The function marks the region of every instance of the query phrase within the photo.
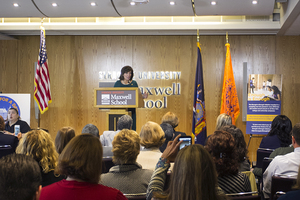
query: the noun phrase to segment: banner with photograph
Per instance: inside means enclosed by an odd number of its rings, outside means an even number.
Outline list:
[[[270,130],[272,121],[276,116],[281,114],[282,84],[282,75],[274,74],[252,74],[249,76],[248,87],[247,116],[246,134],[267,134]]]

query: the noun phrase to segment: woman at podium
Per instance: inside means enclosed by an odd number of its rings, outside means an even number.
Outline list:
[[[131,66],[124,66],[121,70],[121,74],[119,78],[121,80],[116,81],[114,85],[114,87],[138,87],[138,85],[136,81],[134,80],[132,80],[134,75],[133,70]],[[131,116],[133,120],[132,130],[136,130],[136,109],[134,108],[128,108],[128,112],[129,110],[131,112]],[[148,97],[148,95],[146,92],[143,94],[142,95],[144,99]]]

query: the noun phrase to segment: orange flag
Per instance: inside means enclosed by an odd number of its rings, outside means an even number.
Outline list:
[[[232,64],[230,50],[230,44],[226,42],[226,49],[227,47],[225,66],[224,75],[222,92],[221,107],[220,114],[225,113],[231,116],[232,118],[232,123],[235,124],[236,120],[238,117],[240,113],[239,103],[236,88],[233,71],[232,68]]]

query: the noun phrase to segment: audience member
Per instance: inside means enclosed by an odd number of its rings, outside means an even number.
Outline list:
[[[0,200],[38,200],[42,186],[41,188],[41,182],[42,180],[38,163],[31,157],[29,156],[17,154],[11,154],[0,159]]]
[[[173,130],[174,134],[174,138],[178,135],[180,134],[182,136],[186,136],[186,134],[182,132],[176,131],[175,130],[175,129],[178,125],[179,124],[179,120],[175,113],[171,112],[167,112],[162,118],[162,123],[167,123],[171,125],[173,127],[174,131]]]
[[[119,190],[124,194],[129,194],[146,193],[147,188],[153,171],[146,169],[142,169],[142,166],[136,162],[137,157],[140,152],[140,138],[138,134],[132,130],[124,129],[116,134],[112,143],[113,147],[113,161],[116,166],[110,168],[109,172],[101,175],[101,183],[104,185],[115,188]]]
[[[7,114],[7,123],[5,125],[5,133],[8,134],[15,135],[15,125],[19,125],[20,127],[20,133],[26,133],[30,130],[30,128],[26,121],[21,120],[19,114],[18,110],[16,108],[10,107]],[[19,134],[18,138],[22,137],[21,134]]]
[[[9,147],[7,149],[0,152],[0,158],[4,156],[9,154],[14,153],[19,141],[18,138],[12,135],[6,134],[4,133],[5,123],[3,118],[0,114],[0,146],[1,146],[10,145],[10,149]]]
[[[292,129],[292,123],[288,117],[284,115],[277,115],[272,122],[271,127],[271,129],[267,136],[263,138],[261,142],[259,147],[262,148],[275,149],[281,147],[288,147],[292,142],[290,133]]]
[[[117,123],[117,131],[104,131],[102,135],[100,136],[100,140],[102,144],[102,146],[108,146],[112,147],[112,142],[114,138],[114,137],[120,130],[127,129],[131,129],[132,127],[133,122],[132,118],[128,115],[124,115],[120,117]]]
[[[100,140],[90,134],[82,134],[73,138],[67,145],[59,156],[58,165],[56,169],[60,174],[64,174],[67,178],[43,188],[41,192],[40,200],[80,200],[84,199],[93,200],[97,200],[103,198],[109,200],[126,200],[126,197],[118,190],[99,184],[102,167],[102,148]]]
[[[232,120],[231,116],[225,113],[220,114],[217,118],[216,123],[216,129],[214,130],[220,130],[221,128],[222,127],[228,125],[232,125]]]
[[[233,136],[229,133],[225,131],[215,131],[213,135],[209,138],[205,147],[211,155],[216,166],[216,170],[218,174],[218,183],[220,188],[227,194],[234,193],[247,192],[251,192],[251,187],[249,179],[246,175],[238,171],[239,165],[238,160],[238,156]]]
[[[269,158],[273,158],[279,155],[284,155],[288,153],[290,153],[294,151],[294,149],[293,145],[291,145],[287,147],[280,147],[274,150],[269,156]]]
[[[49,134],[45,131],[38,129],[40,130],[32,130],[27,133],[23,135],[16,150],[16,153],[28,155],[34,158],[39,164],[42,177],[42,185],[43,187],[58,181],[62,180],[64,177],[54,173],[55,168],[57,163],[57,153],[53,142]]]
[[[297,183],[294,187],[293,189],[297,189],[295,191],[291,191],[287,193],[279,198],[277,199],[280,200],[293,200],[300,199],[300,167],[299,167],[297,179]]]
[[[57,133],[55,140],[55,147],[58,154],[60,154],[69,141],[74,137],[75,137],[75,130],[71,127],[62,127]]]
[[[164,143],[163,142],[162,146],[159,147],[160,151],[163,152],[167,146],[168,142],[173,140],[175,133],[174,135],[174,130],[172,126],[170,124],[166,123],[163,123],[160,125],[165,134],[165,139],[166,139]]]
[[[94,125],[92,124],[87,124],[87,126],[86,124],[82,130],[82,134],[91,134],[97,137],[98,138],[100,137],[98,128]]]
[[[238,154],[238,157],[237,157],[239,165],[239,171],[241,172],[246,171],[250,171],[250,164],[247,155],[248,152],[246,144],[243,133],[241,130],[234,125],[227,125],[222,127],[219,129],[225,131],[229,133],[234,137],[236,149]]]
[[[297,176],[300,163],[300,123],[298,123],[293,127],[292,132],[292,144],[294,148],[294,152],[289,153],[285,155],[280,155],[275,157],[269,165],[267,169],[265,171],[263,175],[263,181],[264,185],[263,189],[265,197],[268,197],[271,192],[272,176],[276,174],[279,175],[293,176]]]
[[[179,135],[173,141],[169,142],[167,147],[158,161],[147,190],[147,200],[151,200],[154,195],[154,199],[183,200],[212,200],[227,199],[221,189],[217,185],[217,177],[215,167],[212,159],[208,152],[199,144],[189,146],[184,148],[178,152],[178,148],[181,142],[178,142]],[[175,161],[174,168],[171,177],[169,189],[165,193],[164,190],[168,168],[170,167],[170,162]]]
[[[165,135],[162,129],[158,124],[154,122],[148,121],[142,128],[140,134],[141,140],[141,144],[142,148],[139,155],[136,161],[144,167],[142,168],[154,170],[157,160],[161,157],[161,153],[159,149],[160,146],[164,143],[165,139],[164,135]]]

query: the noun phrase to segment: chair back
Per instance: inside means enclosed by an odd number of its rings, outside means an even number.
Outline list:
[[[146,200],[146,193],[138,193],[136,194],[124,194],[128,200]]]
[[[262,167],[262,174],[263,174],[269,165],[270,163],[273,159],[274,158],[265,157],[263,158]]]
[[[276,194],[278,192],[287,192],[292,190],[292,186],[296,183],[296,178],[292,178],[284,176],[272,176],[271,192],[270,199],[270,200],[274,200],[277,199]]]
[[[102,173],[106,173],[110,171],[108,170],[115,165],[112,160],[112,157],[103,157],[102,160]]]
[[[0,145],[0,158],[1,158],[7,155],[11,154],[15,152],[14,149],[12,149],[11,145]]]
[[[238,193],[226,194],[227,197],[229,197],[229,199],[234,200],[261,200],[261,196],[257,194],[259,193],[257,192],[240,192],[242,193]]]
[[[256,167],[261,168],[262,168],[262,164],[264,157],[269,157],[269,155],[275,150],[273,149],[268,149],[262,148],[258,148],[257,153],[257,158]]]

